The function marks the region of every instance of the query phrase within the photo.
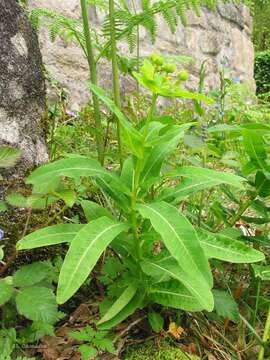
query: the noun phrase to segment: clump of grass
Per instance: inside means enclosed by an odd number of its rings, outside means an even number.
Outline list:
[[[130,347],[127,351],[124,357],[123,356],[124,360],[154,360],[152,359],[159,360],[200,360],[200,358],[196,356],[188,354],[184,352],[180,349],[172,345],[165,341],[160,343],[158,347],[154,341],[150,341],[145,344],[138,345]]]

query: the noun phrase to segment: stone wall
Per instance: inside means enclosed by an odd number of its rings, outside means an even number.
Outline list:
[[[45,107],[45,83],[42,66],[41,55],[38,44],[38,40],[36,35],[32,29],[27,17],[15,0],[0,0],[0,112],[0,146],[7,145],[22,149],[21,169],[25,170],[34,165],[40,164],[48,159],[46,147],[44,139],[44,130],[42,126],[42,118]]]
[[[246,6],[219,3],[215,13],[203,8],[200,18],[190,11],[188,15],[188,26],[179,25],[175,34],[172,35],[163,19],[158,18],[158,38],[156,44],[152,45],[148,35],[141,29],[141,55],[147,55],[154,51],[167,55],[184,55],[193,57],[195,61],[191,68],[191,76],[187,84],[188,88],[196,88],[200,64],[207,58],[208,74],[206,84],[208,89],[216,87],[219,81],[218,76],[218,68],[223,64],[230,67],[232,77],[236,77],[254,88],[253,71],[254,52],[251,40],[252,19]],[[43,29],[40,33],[40,41],[44,62],[51,73],[70,93],[70,108],[77,109],[88,100],[88,93],[86,83],[88,76],[87,64],[80,49],[74,45],[67,45],[60,40],[52,44],[49,39],[47,32]],[[69,16],[79,18],[80,14],[79,1],[75,0],[29,0],[30,6],[48,7]],[[101,85],[108,88],[111,83],[111,73],[109,65],[103,62],[99,68],[99,76]],[[123,92],[132,87],[133,81],[126,78],[121,84]],[[92,21],[98,25],[102,16],[98,16],[90,12]],[[124,54],[128,54],[127,44],[121,43],[119,49]]]

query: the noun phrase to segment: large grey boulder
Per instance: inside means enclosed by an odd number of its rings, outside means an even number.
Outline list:
[[[0,0],[0,146],[7,145],[18,148],[22,150],[22,157],[19,169],[24,171],[35,165],[42,163],[48,159],[47,151],[44,139],[44,126],[42,123],[45,107],[45,83],[43,75],[41,54],[39,49],[38,40],[23,10],[15,0]]]

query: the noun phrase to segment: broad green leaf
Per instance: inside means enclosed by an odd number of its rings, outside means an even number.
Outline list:
[[[177,261],[180,267],[190,276],[199,279],[203,282],[205,281],[212,287],[212,277],[208,262],[200,245],[197,234],[191,223],[174,207],[164,202],[159,202],[150,204],[138,205],[138,209],[142,216],[149,219],[156,232],[160,234],[165,245],[171,254]]]
[[[214,258],[225,261],[236,263],[249,263],[261,261],[265,258],[263,253],[247,245],[243,242],[234,239],[228,236],[224,235],[220,233],[212,233],[205,231],[199,230],[198,232],[200,243],[204,251],[207,258]]]
[[[76,235],[85,225],[83,224],[57,224],[59,225],[54,225],[40,229],[34,232],[29,234],[22,239],[17,242],[16,246],[18,250],[23,250],[36,248],[58,244],[66,242],[71,242]]]
[[[16,297],[16,302],[17,308],[19,313],[29,319],[34,321],[38,321],[51,324],[55,323],[59,317],[57,307],[56,298],[51,289],[43,287],[36,286],[34,287],[24,288],[19,291]]]
[[[6,201],[12,206],[16,207],[21,208],[43,209],[51,204],[57,200],[57,198],[53,196],[44,196],[43,194],[39,195],[37,194],[33,194],[27,197],[23,196],[22,194],[13,192],[14,193],[10,193],[6,198]]]
[[[168,282],[164,282],[157,284],[150,288],[149,295],[151,300],[166,307],[170,307],[187,311],[199,311],[203,310],[203,307],[197,299],[191,292],[187,290],[185,286],[177,281],[172,280]]]
[[[182,270],[179,266],[175,259],[171,256],[165,258],[158,261],[155,261],[151,259],[143,261],[141,265],[142,269],[146,274],[155,278],[169,277],[178,281],[183,284],[186,288],[195,298],[199,304],[201,309],[202,308],[206,310],[212,311],[214,304],[213,297],[209,285],[203,280],[199,277],[194,277],[187,273]]]
[[[208,179],[209,181],[213,181],[213,179],[222,183],[240,188],[243,188],[243,182],[247,181],[246,180],[245,178],[229,173],[225,172],[219,172],[211,169],[199,167],[191,166],[183,166],[174,172],[170,174],[167,174],[167,176],[174,177],[181,176],[189,178],[200,178],[205,180]]]
[[[263,138],[261,133],[256,131],[248,130],[245,129],[242,131],[243,135],[243,143],[246,151],[253,163],[257,165],[257,168],[265,170],[269,169],[269,168],[266,163],[267,155],[264,146]]]
[[[96,94],[99,98],[116,116],[118,118],[121,125],[121,131],[125,138],[126,142],[125,142],[128,147],[133,154],[142,159],[143,155],[142,138],[142,134],[135,129],[111,99],[107,97],[103,89],[91,83],[89,85],[92,92]]]
[[[108,321],[98,325],[98,330],[107,330],[117,325],[121,322],[125,320],[128,316],[132,315],[136,310],[142,306],[144,298],[144,294],[143,294],[138,291],[137,292],[128,304],[114,317]]]
[[[42,166],[33,171],[27,179],[27,183],[34,184],[49,182],[52,177],[65,177],[78,178],[84,176],[103,177],[109,182],[114,184],[114,186],[117,186],[119,190],[129,193],[129,191],[115,174],[104,169],[96,160],[90,159],[86,157],[80,156],[76,156],[56,161]]]
[[[124,291],[121,295],[113,304],[109,310],[100,320],[97,324],[99,325],[110,320],[115,317],[118,313],[122,311],[125,306],[130,302],[136,293],[137,289],[137,287],[132,285],[129,285]]]
[[[252,267],[254,271],[255,277],[257,277],[261,278],[261,280],[265,281],[269,281],[270,279],[270,266],[268,265],[265,266],[261,265],[257,265],[253,264]]]
[[[102,217],[87,224],[76,234],[67,253],[62,267],[60,273],[57,294],[57,301],[61,304],[67,301],[80,287],[86,279],[92,270],[102,253],[114,238],[120,233],[126,229],[126,227],[123,223],[119,223],[105,217]]]
[[[52,268],[49,263],[43,262],[36,262],[31,264],[22,266],[19,270],[16,271],[13,276],[13,284],[18,287],[24,287],[33,285],[38,283],[49,276],[50,275]]]
[[[103,216],[108,216],[106,217],[112,218],[112,216],[108,210],[100,205],[92,201],[87,200],[83,200],[81,203],[82,209],[83,207],[84,214],[88,222],[89,222]]]
[[[0,279],[0,306],[1,306],[8,301],[11,297],[13,293],[13,287],[10,283],[10,282],[5,279]]]
[[[189,177],[191,178],[186,178],[184,179],[177,185],[173,188],[168,188],[164,189],[164,190],[159,197],[160,200],[166,200],[172,198],[179,200],[191,195],[195,194],[194,193],[220,185],[222,182],[214,178],[212,179],[200,177],[195,177],[193,178]]]
[[[164,320],[162,316],[159,313],[152,311],[148,313],[148,320],[153,331],[157,333],[158,333],[163,329],[164,325]]]
[[[229,319],[235,322],[237,322],[239,318],[239,314],[238,307],[235,301],[231,295],[228,292],[214,289],[213,291],[214,299],[214,308],[218,315],[225,319]]]
[[[21,155],[21,151],[17,149],[10,147],[6,146],[2,146],[1,148],[0,146],[0,168],[8,168],[14,166],[20,157]]]

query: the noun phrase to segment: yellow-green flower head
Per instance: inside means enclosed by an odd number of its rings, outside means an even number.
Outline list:
[[[170,64],[168,63],[164,65],[162,69],[163,70],[167,73],[174,73],[176,70],[176,66],[174,64]]]
[[[164,58],[161,56],[157,54],[152,54],[150,57],[151,61],[156,65],[160,66],[163,65],[164,62]]]
[[[178,74],[178,76],[177,76],[179,80],[184,81],[186,81],[189,77],[189,73],[185,70],[181,70]]]

